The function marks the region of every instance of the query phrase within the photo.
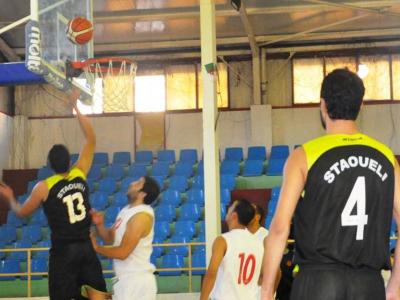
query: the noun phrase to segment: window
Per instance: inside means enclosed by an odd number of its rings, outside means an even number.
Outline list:
[[[325,75],[327,75],[333,71],[333,70],[341,68],[341,69],[346,68],[353,72],[357,72],[357,64],[356,57],[325,57]]]
[[[82,114],[99,114],[103,113],[103,87],[102,80],[101,78],[97,78],[95,82],[95,92],[92,99],[92,103],[93,104],[89,105],[84,104],[80,101],[77,102],[77,106],[78,108]],[[90,90],[90,86],[87,83],[86,79],[78,78],[77,77],[77,82],[82,85],[86,85]]]
[[[400,55],[393,55],[392,58],[392,70],[393,90],[393,99],[396,100],[400,100]]]
[[[359,71],[361,67],[363,70],[363,74],[359,74],[362,78],[366,89],[364,99],[367,100],[386,100],[391,99],[390,82],[390,73],[389,56],[361,56],[359,60]]]
[[[173,65],[166,68],[167,101],[167,110],[192,109],[196,109],[196,65]]]
[[[295,59],[293,62],[293,69],[294,91],[294,104],[319,103],[320,101],[320,91],[324,73],[323,70],[324,63],[322,58],[316,58],[312,59]]]
[[[218,63],[218,70],[216,78],[217,84],[217,99],[218,107],[221,108],[227,108],[228,106],[228,73],[226,65],[222,63]],[[202,72],[200,64],[198,67],[198,108],[202,108],[203,106],[202,82]]]
[[[147,75],[143,76],[136,76],[135,81],[135,112],[160,112],[165,111],[166,107],[166,98],[165,79],[165,75]]]

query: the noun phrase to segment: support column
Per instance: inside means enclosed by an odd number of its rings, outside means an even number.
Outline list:
[[[260,105],[261,103],[261,75],[260,77],[261,72],[260,55],[260,51],[258,47],[257,50],[252,52],[255,52],[252,57],[253,73],[253,104],[256,105]]]
[[[213,0],[200,0],[200,7],[201,35],[201,56],[203,88],[203,132],[204,170],[205,202],[205,218],[206,240],[206,252],[207,262],[210,261],[213,242],[221,230],[220,211],[220,197],[219,174],[219,144],[217,138],[216,126],[215,125],[218,113],[217,104],[216,81],[216,76],[206,71],[205,65],[214,64],[215,66],[217,62],[216,51],[215,5]]]

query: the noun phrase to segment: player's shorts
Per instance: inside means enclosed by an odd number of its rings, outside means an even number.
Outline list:
[[[82,241],[53,246],[50,251],[49,264],[49,294],[51,300],[86,299],[81,297],[81,286],[88,286],[94,289],[102,292],[106,292],[106,284],[104,279],[100,262],[93,248],[90,240],[86,241]]]
[[[141,300],[156,300],[157,288],[156,280],[154,274],[149,272],[138,273],[136,274],[128,274],[124,276],[118,277],[113,278],[113,300],[132,300],[136,299]]]
[[[364,268],[357,269],[339,265],[329,266],[324,265],[312,266],[308,266],[302,265],[299,272],[294,281],[290,299],[295,300],[373,300],[385,300],[385,291],[384,282],[382,277],[380,271]]]

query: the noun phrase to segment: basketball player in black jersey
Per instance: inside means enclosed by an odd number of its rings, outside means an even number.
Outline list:
[[[291,295],[291,300],[385,300],[385,289],[380,270],[390,268],[389,240],[391,221],[393,214],[398,224],[400,220],[400,186],[399,167],[391,150],[377,141],[359,132],[355,121],[360,110],[364,93],[363,81],[355,74],[345,69],[338,69],[327,75],[322,84],[321,95],[321,120],[327,131],[326,135],[311,141],[296,149],[289,158],[285,166],[283,183],[277,210],[270,228],[265,247],[263,289],[263,300],[273,299],[274,278],[279,266],[289,233],[291,220],[294,214],[294,233],[296,242],[295,261],[300,267],[299,275],[295,279]],[[400,276],[398,262],[400,252],[396,249],[394,269],[386,291],[386,299],[399,299]]]
[[[59,300],[82,299],[81,292],[91,299],[106,299],[106,285],[103,277],[101,265],[93,248],[89,236],[91,222],[88,185],[86,181],[86,176],[91,167],[93,158],[96,140],[94,131],[89,119],[81,114],[76,105],[78,94],[75,90],[70,94],[70,99],[86,140],[78,160],[75,165],[70,168],[70,155],[65,145],[54,145],[47,156],[51,167],[56,174],[40,182],[36,185],[25,203],[21,206],[15,199],[12,189],[4,184],[0,185],[0,196],[8,201],[12,210],[20,217],[30,216],[38,207],[42,205],[51,230],[51,239],[52,245],[49,260],[49,295],[51,300]]]

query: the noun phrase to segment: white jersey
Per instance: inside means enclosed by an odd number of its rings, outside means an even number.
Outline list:
[[[266,228],[262,227],[260,227],[254,234],[254,236],[262,242],[263,242],[265,238],[268,234],[269,232]]]
[[[154,265],[150,261],[150,257],[153,249],[152,244],[154,233],[154,221],[152,228],[148,235],[140,240],[135,249],[129,255],[126,259],[122,260],[116,259],[113,260],[114,270],[117,277],[121,277],[123,275],[127,275],[145,271],[153,273],[155,269]],[[119,212],[114,226],[116,230],[115,233],[114,246],[119,246],[125,233],[128,221],[135,215],[139,213],[146,213],[150,215],[154,218],[154,212],[151,206],[143,204],[134,207],[126,206]]]
[[[227,248],[225,255],[218,270],[216,282],[210,298],[214,300],[239,300],[256,299],[258,292],[258,284],[263,256],[263,247],[259,240],[251,233],[246,229],[235,229],[222,235],[226,242]]]

